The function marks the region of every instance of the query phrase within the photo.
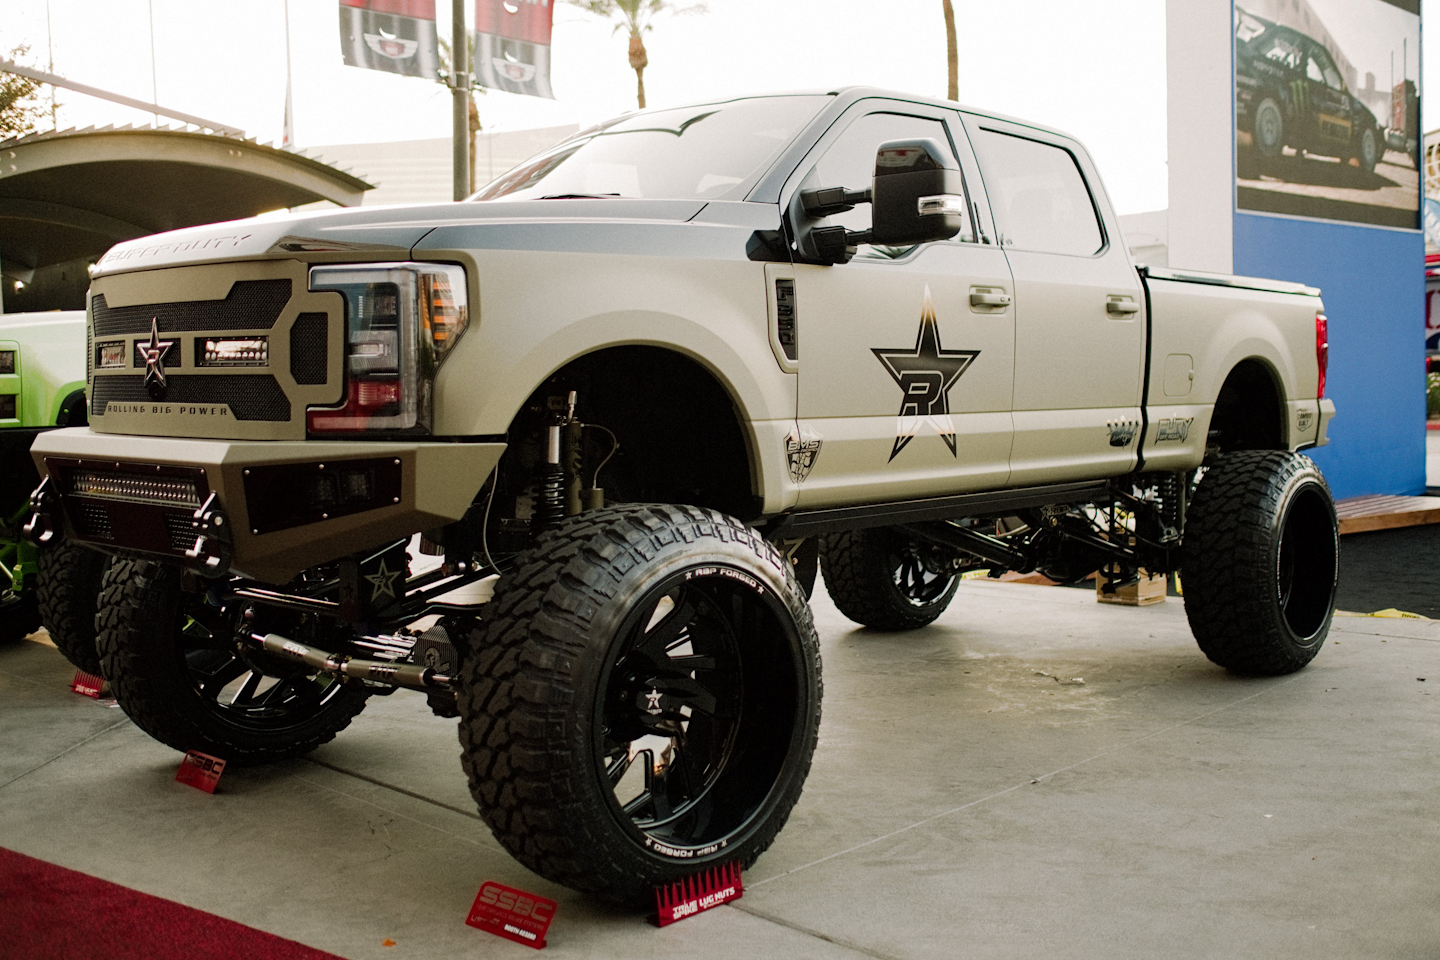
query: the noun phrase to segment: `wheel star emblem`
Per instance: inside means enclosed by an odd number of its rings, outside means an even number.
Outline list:
[[[931,291],[926,285],[921,321],[914,349],[871,349],[902,390],[902,401],[897,420],[897,434],[889,460],[893,460],[913,439],[922,423],[931,425],[945,442],[953,456],[958,456],[953,422],[950,417],[948,392],[979,354],[979,350],[944,350],[941,345]]]
[[[176,341],[163,341],[159,339],[157,319],[152,317],[151,335],[149,344],[137,343],[136,350],[145,363],[144,383],[152,399],[159,400],[163,398],[167,385],[163,360],[168,351],[174,346]]]
[[[647,703],[647,712],[654,714],[658,714],[662,712],[661,704],[662,694],[653,688],[650,692],[645,695]]]
[[[391,571],[387,568],[386,561],[382,558],[377,572],[364,578],[372,584],[372,595],[370,599],[372,603],[383,595],[396,598],[394,586],[395,580],[401,576],[401,570]]]

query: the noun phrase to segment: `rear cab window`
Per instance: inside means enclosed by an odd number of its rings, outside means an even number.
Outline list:
[[[973,138],[983,166],[986,190],[1004,247],[1011,249],[1089,257],[1100,253],[1105,247],[1104,235],[1092,196],[1074,156],[1063,147],[980,127]]]

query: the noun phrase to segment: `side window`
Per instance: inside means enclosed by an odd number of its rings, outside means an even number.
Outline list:
[[[937,120],[890,113],[872,113],[855,120],[825,152],[805,180],[804,188],[842,186],[852,189],[868,188],[873,180],[877,150],[881,143],[892,140],[924,138],[935,139],[950,152],[951,146],[944,124]],[[841,225],[851,230],[869,229],[872,217],[870,207],[863,204],[850,211],[826,218],[826,225]],[[895,248],[864,245],[856,252],[859,258],[899,259],[914,247]],[[953,239],[964,242],[975,241],[972,218],[967,215],[965,228]]]
[[[1324,75],[1325,84],[1338,92],[1344,89],[1344,83],[1338,70],[1329,56],[1324,51],[1317,51],[1316,58]]]
[[[1324,83],[1324,76],[1321,67],[1313,55],[1307,59],[1306,75],[1309,80],[1319,83]]]
[[[1088,188],[1072,154],[1061,147],[980,128],[974,142],[980,154],[988,194],[1005,246],[1019,249],[1090,257],[1100,250],[1104,239]]]

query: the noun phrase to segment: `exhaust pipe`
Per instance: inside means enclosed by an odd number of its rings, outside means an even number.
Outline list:
[[[362,659],[337,655],[272,633],[264,635],[249,634],[250,641],[266,653],[303,663],[321,672],[339,677],[429,692],[454,689],[455,678],[438,672],[427,666]]]

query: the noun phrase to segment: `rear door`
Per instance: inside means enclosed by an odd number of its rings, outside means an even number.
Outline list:
[[[1009,485],[1018,486],[1120,475],[1136,463],[1146,325],[1143,289],[1119,235],[1111,236],[1105,224],[1115,222],[1090,162],[1076,142],[1016,124],[966,115],[1000,238],[1014,279],[1016,308],[1015,321],[1014,437]]]
[[[978,168],[955,111],[875,97],[857,102],[824,135],[786,184],[781,203],[788,208],[797,190],[824,187],[869,188],[878,147],[886,140],[932,138],[956,155],[965,174],[971,213],[966,231],[952,240],[901,248],[861,245],[852,262],[833,266],[794,264],[795,306],[799,327],[798,410],[802,439],[818,452],[800,485],[799,506],[812,507],[940,495],[1004,486],[1008,479],[1011,436],[1010,410],[1014,356],[1014,318],[1011,277],[978,188]],[[870,206],[862,205],[823,222],[862,231],[871,225]]]

